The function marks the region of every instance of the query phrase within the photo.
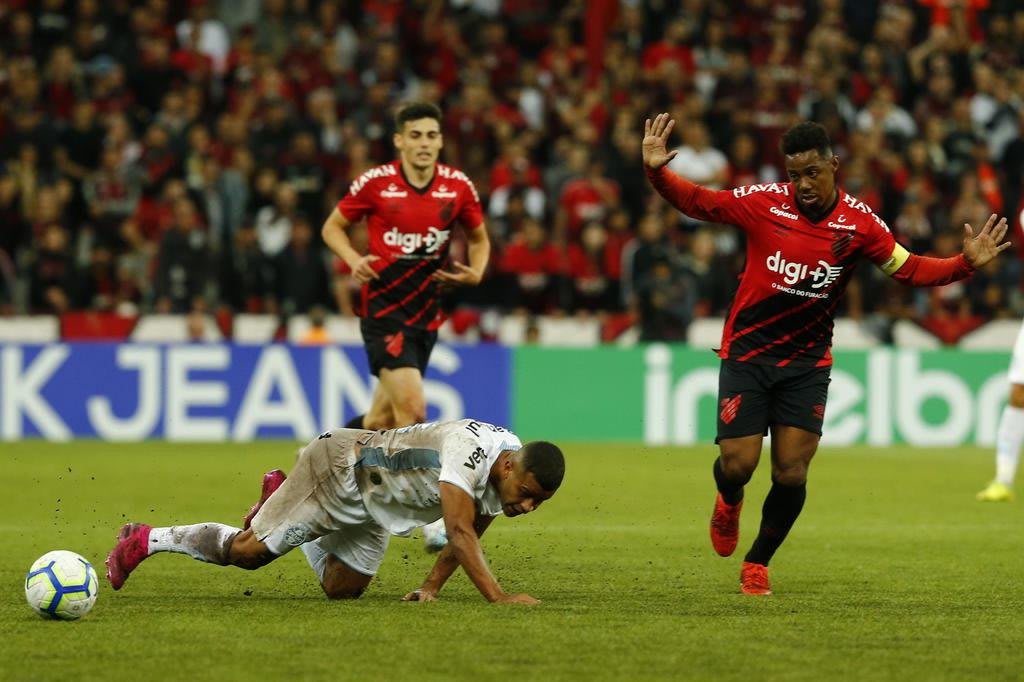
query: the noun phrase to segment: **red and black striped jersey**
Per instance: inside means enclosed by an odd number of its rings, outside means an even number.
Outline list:
[[[719,357],[776,366],[827,366],[832,364],[831,345],[835,311],[860,259],[865,257],[881,267],[893,257],[896,242],[887,225],[867,205],[841,190],[833,211],[815,222],[798,210],[791,183],[773,183],[716,191],[699,188],[686,212],[694,218],[736,225],[746,233],[746,266],[725,324]]]
[[[368,217],[369,253],[380,258],[372,264],[381,277],[363,286],[361,316],[392,319],[414,327],[436,329],[444,321],[438,299],[438,284],[430,277],[447,263],[452,230],[457,222],[466,230],[483,229],[483,211],[474,185],[464,173],[444,164],[437,164],[433,179],[425,188],[416,188],[407,181],[398,160],[366,171],[353,182],[347,195],[336,205],[339,211],[350,223]]]

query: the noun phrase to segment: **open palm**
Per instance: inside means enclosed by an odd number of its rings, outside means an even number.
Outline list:
[[[655,169],[662,167],[676,156],[676,151],[667,152],[667,141],[675,123],[668,113],[660,113],[652,120],[646,118],[644,130],[645,134],[642,143],[642,155],[645,166]]]
[[[997,224],[997,214],[992,214],[980,232],[975,237],[972,226],[965,223],[964,228],[963,255],[974,268],[980,268],[997,256],[1000,252],[1010,247],[1011,243],[1002,241],[1007,231],[1007,222],[1005,218],[999,219]]]

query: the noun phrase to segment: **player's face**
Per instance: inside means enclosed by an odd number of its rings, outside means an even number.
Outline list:
[[[796,200],[804,211],[811,214],[819,213],[829,206],[835,197],[835,173],[838,167],[838,157],[834,156],[829,157],[823,156],[817,149],[785,156],[785,165],[788,177],[793,184],[796,194]]]
[[[394,143],[399,152],[402,161],[420,172],[433,167],[437,161],[443,142],[438,121],[432,118],[426,118],[405,122],[401,130],[394,134]]]
[[[512,517],[532,512],[553,495],[553,492],[545,491],[540,485],[533,474],[522,470],[521,464],[516,463],[507,477],[502,480],[499,487],[499,495],[502,503],[503,513],[507,516]]]

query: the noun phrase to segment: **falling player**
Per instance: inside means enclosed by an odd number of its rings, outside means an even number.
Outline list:
[[[713,192],[672,174],[665,166],[675,156],[665,147],[675,122],[665,113],[646,121],[642,149],[646,174],[656,190],[678,210],[696,219],[737,225],[747,237],[745,270],[724,327],[720,351],[718,436],[719,454],[712,468],[718,491],[710,526],[712,545],[721,556],[731,556],[737,545],[744,488],[758,464],[764,436],[771,430],[772,486],[764,502],[760,529],[741,567],[741,589],[746,594],[770,595],[768,564],[802,510],[806,495],[807,470],[819,444],[832,362],[830,347],[835,310],[860,258],[866,257],[893,279],[914,286],[938,286],[965,278],[1005,249],[1006,222],[993,215],[978,233],[965,223],[962,255],[943,259],[913,255],[897,243],[886,225],[868,206],[836,186],[839,163],[823,126],[809,121],[795,125],[783,135],[781,148],[789,181]]]
[[[322,434],[301,450],[292,472],[268,497],[260,499],[250,528],[244,530],[213,522],[157,528],[138,523],[125,524],[107,560],[107,576],[114,590],[120,590],[131,573],[148,557],[161,552],[183,553],[204,562],[256,570],[300,545],[328,598],[355,598],[361,595],[380,566],[391,535],[401,535],[441,517],[451,539],[420,588],[404,596],[406,601],[433,601],[459,565],[488,601],[533,604],[538,600],[525,594],[506,594],[487,566],[479,539],[496,515],[516,516],[534,511],[558,490],[564,474],[564,458],[558,446],[539,440],[522,445],[515,435],[499,427],[469,420],[422,424],[385,431],[342,429]]]

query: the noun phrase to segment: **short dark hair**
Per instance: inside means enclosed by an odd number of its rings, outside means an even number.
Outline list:
[[[546,441],[533,441],[523,446],[522,451],[522,460],[525,471],[532,473],[541,487],[548,492],[555,492],[560,485],[564,476],[565,465],[563,453],[558,446]]]
[[[821,124],[811,121],[804,121],[793,126],[782,136],[781,149],[784,155],[790,155],[815,150],[824,158],[832,158],[831,143],[827,131]]]
[[[421,101],[407,103],[401,106],[397,111],[395,115],[395,130],[401,131],[405,123],[426,118],[431,118],[441,123],[442,116],[440,108],[433,103]]]

